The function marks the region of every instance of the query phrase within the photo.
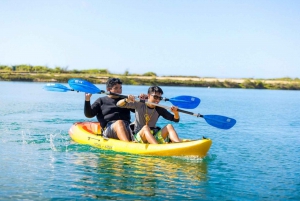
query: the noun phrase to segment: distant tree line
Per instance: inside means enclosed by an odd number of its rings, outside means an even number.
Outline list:
[[[18,65],[12,66],[0,65],[0,72],[13,72],[32,73],[69,73],[78,74],[82,73],[95,74],[93,73],[102,74],[110,74],[108,70],[106,69],[98,69],[80,70],[68,70],[68,66],[64,67],[60,67],[58,66],[54,68],[50,68],[46,66],[42,66],[22,65]]]
[[[95,74],[112,75],[112,73],[107,69],[95,69],[79,70],[73,69],[75,70],[68,70],[68,66],[64,67],[60,67],[58,66],[54,68],[50,68],[46,66],[37,66],[27,65],[21,64],[23,65],[16,65],[12,66],[4,65],[0,65],[0,72],[13,73],[13,72],[18,73],[52,73],[81,74]],[[152,72],[147,72],[143,74],[141,75],[143,76],[156,76],[156,73]],[[129,76],[129,75],[134,76],[141,76],[138,74],[131,74],[126,70],[124,74],[124,75]]]
[[[85,79],[96,84],[105,83],[108,77],[117,77],[121,78],[124,84],[131,85],[149,85],[172,86],[183,86],[200,87],[223,88],[233,88],[256,89],[273,89],[296,90],[300,90],[300,82],[299,78],[292,79],[287,77],[276,79],[267,79],[269,80],[280,81],[278,82],[265,82],[265,80],[253,79],[243,79],[243,83],[239,83],[228,80],[221,82],[217,80],[215,81],[208,81],[204,79],[196,81],[189,78],[200,78],[196,76],[178,76],[188,78],[184,80],[176,79],[171,79],[167,78],[175,76],[169,76],[164,79],[156,79],[157,75],[153,72],[147,72],[141,75],[137,74],[130,74],[127,69],[123,74],[112,74],[109,70],[105,69],[70,70],[66,67],[60,67],[50,68],[46,66],[18,65],[12,66],[0,65],[0,80],[11,81],[52,82],[58,82],[65,83],[70,79],[75,77]],[[148,79],[145,78],[147,75]]]

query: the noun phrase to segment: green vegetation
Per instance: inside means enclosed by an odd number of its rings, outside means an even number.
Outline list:
[[[156,77],[157,76],[156,73],[150,72],[146,72],[148,73],[144,73],[143,76],[155,76]]]
[[[202,78],[195,76],[169,76],[157,77],[156,73],[152,72],[147,72],[141,75],[137,74],[130,74],[127,70],[122,74],[113,74],[107,69],[70,70],[68,70],[68,67],[60,67],[58,66],[52,69],[45,66],[18,65],[12,66],[0,65],[0,81],[19,81],[42,82],[56,82],[65,83],[72,78],[82,78],[96,84],[105,83],[108,77],[117,77],[121,78],[124,84],[131,85],[149,85],[172,86],[210,87],[213,88],[234,88],[257,89],[271,89],[294,90],[300,90],[300,79],[298,78],[292,79],[287,77],[276,79],[243,79],[218,81],[218,79],[210,78]]]

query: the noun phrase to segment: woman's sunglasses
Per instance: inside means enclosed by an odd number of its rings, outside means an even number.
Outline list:
[[[153,96],[154,99],[156,100],[160,100],[164,99],[160,96],[153,94],[150,95]]]

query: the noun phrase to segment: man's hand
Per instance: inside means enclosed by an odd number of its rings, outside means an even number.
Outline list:
[[[93,95],[89,93],[85,93],[85,101],[90,101],[91,96]]]

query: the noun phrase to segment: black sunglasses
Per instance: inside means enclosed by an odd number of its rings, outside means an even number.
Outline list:
[[[153,94],[150,95],[153,96],[155,100],[161,100],[164,99],[160,96]]]

